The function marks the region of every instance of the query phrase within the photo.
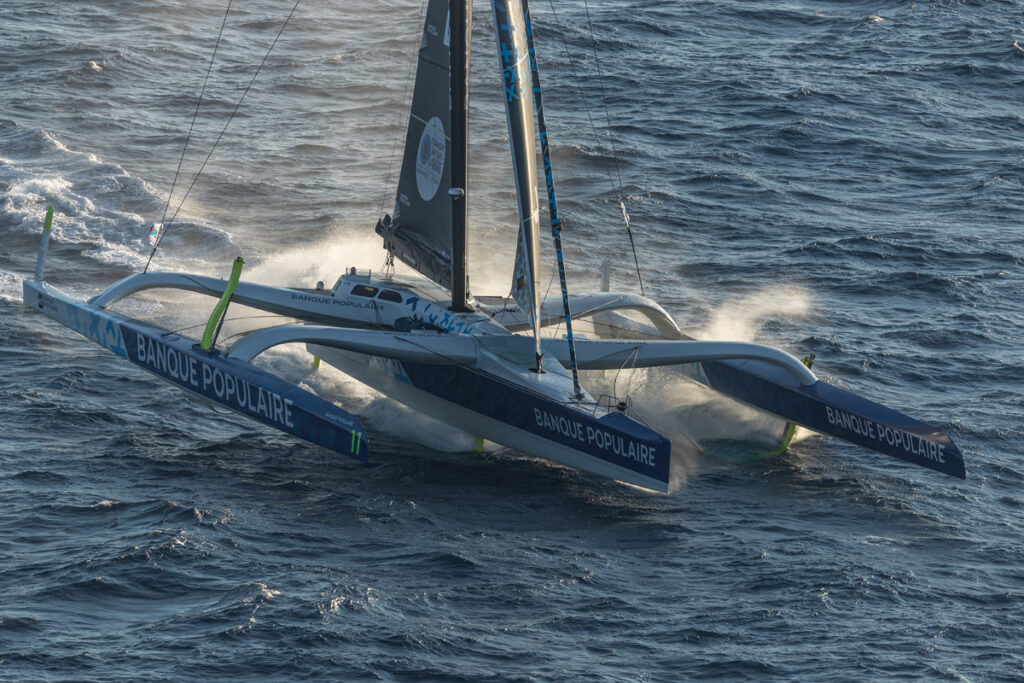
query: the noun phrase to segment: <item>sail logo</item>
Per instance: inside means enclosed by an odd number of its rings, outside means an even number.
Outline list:
[[[428,164],[430,160],[431,140],[429,136],[424,136],[421,141],[421,145],[419,159],[419,163],[422,165]]]
[[[525,44],[525,36],[521,25],[526,23],[521,14],[515,11],[505,3],[494,0],[493,5],[494,15],[498,30],[499,52],[502,63],[503,76],[508,104],[519,102],[526,93],[526,85],[521,73],[522,60],[529,54]]]
[[[446,144],[444,127],[439,117],[433,117],[426,125],[420,138],[416,164],[416,182],[418,192],[423,201],[431,201],[436,194],[441,183],[445,165]]]

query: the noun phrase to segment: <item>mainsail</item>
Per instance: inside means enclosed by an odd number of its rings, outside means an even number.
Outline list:
[[[526,318],[531,322],[535,337],[539,338],[540,325],[538,291],[539,233],[539,213],[537,197],[537,176],[534,107],[530,82],[530,60],[526,33],[527,23],[520,0],[492,0],[499,57],[503,75],[505,101],[520,217],[520,226],[513,277],[512,294]]]
[[[390,219],[385,218],[377,225],[377,232],[382,235],[386,249],[408,265],[446,288],[451,287],[452,251],[452,200],[448,192],[452,184],[452,119],[450,90],[451,36],[449,14],[449,0],[430,0],[426,13],[403,159],[394,211]]]

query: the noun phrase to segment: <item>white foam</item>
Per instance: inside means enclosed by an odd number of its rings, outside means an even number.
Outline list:
[[[270,587],[263,583],[256,583],[259,590],[259,596],[266,600],[271,600],[281,595],[281,591],[269,588]]]
[[[694,334],[697,338],[730,341],[756,341],[765,323],[772,320],[805,318],[811,310],[810,297],[806,290],[793,286],[781,286],[768,288],[726,302],[713,312],[706,324]]]
[[[305,245],[278,252],[262,260],[246,270],[246,279],[266,285],[297,287],[311,287],[318,281],[323,281],[329,288],[345,269],[354,266],[360,269],[378,270],[382,268],[386,257],[381,238],[365,229],[339,228],[336,235],[319,244]],[[411,269],[396,260],[395,269],[397,273],[412,273]]]
[[[746,406],[734,400],[698,385],[686,388],[683,384],[667,386],[669,404],[676,406],[675,412],[684,430],[699,443],[723,440],[748,441],[768,446],[779,439],[782,420]],[[811,297],[806,290],[792,285],[766,288],[725,302],[714,311],[704,326],[692,335],[701,339],[770,343],[761,338],[764,325],[771,320],[792,320],[806,317],[811,312]]]
[[[313,371],[312,358],[303,345],[291,344],[273,349],[260,356],[257,363],[278,375],[296,382],[300,386],[366,420],[376,429],[394,437],[424,446],[438,452],[464,452],[478,450],[480,446],[479,439],[473,435],[431,418],[407,407],[325,363]]]
[[[55,208],[52,238],[57,242],[88,245],[88,254],[103,262],[137,266],[142,257],[138,249],[125,248],[124,239],[127,225],[130,231],[143,224],[142,218],[136,214],[100,208],[91,198],[75,191],[73,182],[63,175],[52,173],[35,173],[10,163],[3,170],[3,176],[9,180],[10,186],[0,199],[0,221],[27,234],[36,235],[41,232],[48,205]]]
[[[0,160],[0,176],[9,186],[0,199],[0,224],[27,234],[37,235],[41,230],[47,207],[54,206],[53,241],[81,246],[83,254],[101,263],[139,269],[146,263],[150,249],[146,236],[152,219],[124,209],[108,197],[122,197],[135,203],[149,201],[155,207],[161,205],[156,192],[145,183],[131,176],[120,166],[104,162],[93,154],[74,151],[48,132],[39,130],[24,130],[21,141],[22,157],[18,160],[5,157]],[[199,244],[184,254],[161,254],[176,267],[187,263],[195,271],[209,260],[210,243]],[[224,233],[198,223],[218,243],[231,242]]]
[[[46,131],[40,131],[43,140],[44,140],[57,150],[71,156],[83,158],[95,164],[102,164],[103,162],[95,154],[77,151],[71,149],[50,133]],[[116,167],[123,173],[126,173],[120,167]]]
[[[0,301],[9,302],[20,302],[22,298],[22,284],[23,277],[4,270],[0,270]]]

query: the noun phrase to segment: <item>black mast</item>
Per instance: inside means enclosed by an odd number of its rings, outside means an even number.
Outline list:
[[[450,45],[451,101],[452,115],[451,124],[452,166],[451,187],[449,191],[452,202],[452,279],[451,286],[452,298],[451,311],[465,312],[473,310],[468,304],[467,249],[468,174],[467,169],[468,145],[468,101],[472,0],[450,0]]]

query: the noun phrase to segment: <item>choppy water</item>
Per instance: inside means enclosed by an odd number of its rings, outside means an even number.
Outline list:
[[[312,375],[302,354],[281,352],[271,362],[361,414],[373,441],[373,464],[351,462],[188,398],[20,305],[20,281],[32,272],[46,204],[58,212],[47,272],[50,282],[85,296],[144,265],[146,227],[161,216],[225,4],[161,0],[8,0],[0,6],[0,658],[0,679],[316,679],[346,680],[1015,679],[1024,676],[1024,448],[1024,2],[996,2],[590,2],[599,60],[594,59],[583,2],[534,3],[572,285],[592,289],[602,259],[616,257],[615,286],[636,289],[615,196],[616,172],[601,99],[602,87],[648,290],[694,332],[756,338],[819,357],[815,370],[838,383],[947,428],[964,451],[970,478],[962,483],[824,438],[804,438],[779,460],[740,462],[707,456],[690,463],[681,489],[664,497],[493,449],[477,457],[467,436],[439,429],[338,375]],[[420,1],[354,4],[304,0],[168,235],[154,265],[223,275],[241,252],[250,278],[291,285],[332,279],[345,266],[378,267],[383,258],[370,227],[393,200],[396,154],[421,20]],[[475,291],[501,293],[509,279],[513,208],[487,3],[477,3],[473,119],[473,279]],[[180,198],[292,4],[263,0],[235,4],[176,195]],[[132,309],[185,327],[188,311],[149,297]]]

